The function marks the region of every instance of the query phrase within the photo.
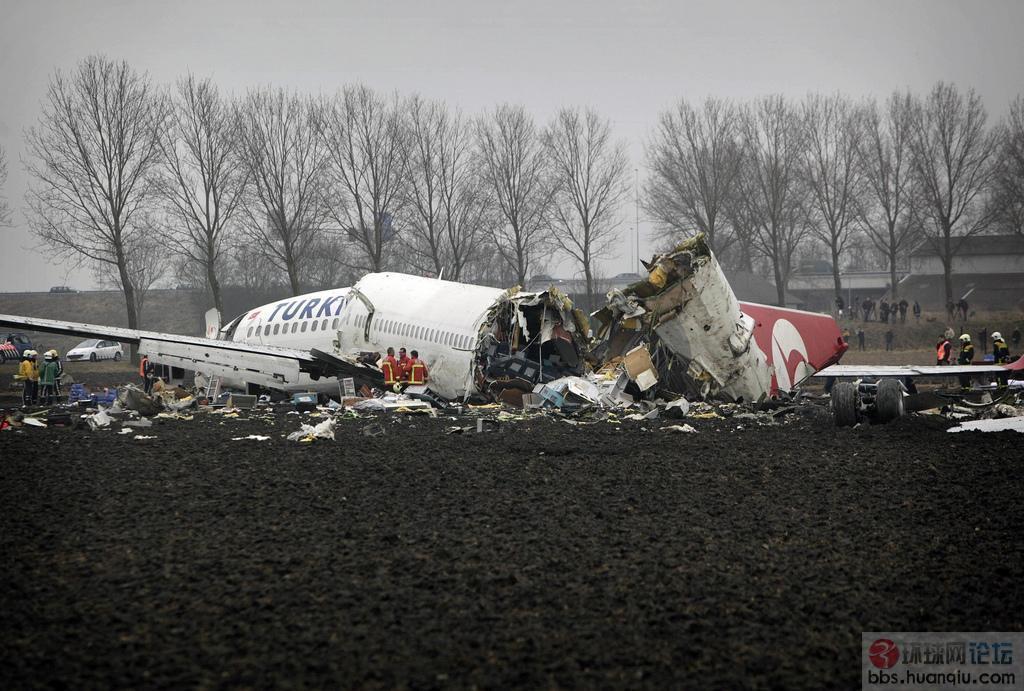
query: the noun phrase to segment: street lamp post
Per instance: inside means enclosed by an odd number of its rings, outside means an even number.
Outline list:
[[[636,253],[636,259],[635,268],[637,273],[641,274],[640,268],[641,266],[639,254],[640,254],[639,243],[639,197],[638,174],[638,168],[635,168],[635,182],[634,186],[635,196],[635,231]]]

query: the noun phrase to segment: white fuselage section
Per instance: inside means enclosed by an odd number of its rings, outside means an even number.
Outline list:
[[[235,342],[286,347],[305,350],[317,349],[350,358],[361,352],[385,353],[388,347],[416,350],[429,369],[429,388],[448,398],[462,397],[473,389],[473,371],[480,330],[489,310],[506,291],[499,289],[395,273],[366,274],[353,288],[339,288],[284,299],[255,308],[235,320],[231,340]],[[314,381],[303,373],[297,381],[281,387],[288,391],[315,390],[337,394],[339,383],[332,377]],[[246,383],[241,379],[222,378],[223,385],[242,388]]]

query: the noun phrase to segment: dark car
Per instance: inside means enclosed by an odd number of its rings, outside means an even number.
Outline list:
[[[15,360],[19,359],[24,351],[34,348],[28,336],[22,333],[8,333],[0,341],[0,361]]]

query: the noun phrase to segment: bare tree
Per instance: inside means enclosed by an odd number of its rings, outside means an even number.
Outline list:
[[[552,198],[551,213],[554,229],[554,239],[558,246],[578,264],[583,272],[588,300],[592,297],[595,284],[595,261],[607,256],[618,239],[619,206],[629,193],[627,178],[629,167],[625,144],[612,139],[611,124],[591,109],[566,108],[559,111],[543,137],[551,168]]]
[[[458,113],[451,115],[443,103],[426,101],[414,95],[406,105],[408,180],[406,189],[408,216],[410,262],[417,270],[438,275],[447,268],[446,277],[458,281],[473,252],[477,251],[487,216],[487,199],[475,166],[470,128]]]
[[[476,128],[479,154],[481,158],[481,174],[500,212],[502,222],[493,224],[490,235],[501,259],[512,271],[520,285],[525,285],[531,265],[548,246],[551,240],[546,218],[551,198],[551,191],[546,172],[543,147],[534,122],[522,107],[505,104],[478,120]]]
[[[913,173],[910,163],[910,142],[913,132],[913,97],[908,93],[893,93],[888,99],[882,111],[873,100],[864,109],[865,130],[858,149],[867,189],[858,211],[859,218],[869,240],[886,258],[890,273],[891,295],[894,301],[898,296],[897,261],[899,254],[908,250],[918,237],[919,222],[914,217],[913,203],[917,196],[913,188]]]
[[[1018,96],[1011,105],[1006,125],[1001,131],[1001,141],[998,154],[993,204],[996,221],[1000,226],[1018,234],[1024,235],[1024,98]]]
[[[293,295],[301,294],[301,269],[321,234],[328,217],[326,205],[326,154],[313,122],[312,106],[307,99],[281,90],[252,90],[237,107],[237,128],[241,141],[240,152],[248,181],[241,208],[245,220],[243,231],[254,245],[262,251],[272,263],[286,273]]]
[[[344,240],[339,236],[325,235],[318,239],[305,268],[305,273],[312,288],[323,290],[354,284],[357,278],[348,259]]]
[[[927,220],[923,229],[927,242],[938,254],[943,265],[946,300],[953,301],[952,262],[964,240],[983,231],[991,225],[995,216],[992,205],[985,204],[985,194],[989,192],[996,168],[993,164],[998,141],[996,134],[986,130],[987,115],[979,96],[971,89],[964,96],[954,85],[940,82],[915,110],[914,133],[911,142],[912,161],[921,198],[920,212]]]
[[[707,97],[699,111],[683,99],[671,110],[661,113],[657,126],[646,148],[647,162],[651,172],[645,192],[645,209],[662,228],[666,236],[689,235],[703,231],[715,253],[724,253],[734,239],[729,233],[725,210],[738,181],[742,162],[742,149],[738,130],[739,120],[737,108],[727,101]]]
[[[29,156],[26,166],[33,181],[27,194],[33,230],[61,256],[98,263],[117,272],[117,280],[125,296],[129,328],[138,328],[136,290],[129,264],[129,248],[143,230],[134,220],[150,201],[154,190],[150,175],[159,160],[159,145],[167,115],[166,99],[155,91],[147,76],[136,73],[125,61],[117,63],[98,55],[84,59],[70,75],[59,71],[51,79],[39,123],[25,133]]]
[[[376,272],[387,268],[389,261],[387,247],[397,236],[395,219],[399,217],[407,168],[401,114],[397,98],[384,98],[362,84],[348,87],[332,99],[320,102],[318,109],[318,133],[328,155],[331,202],[328,208],[334,222],[343,230],[358,250],[360,268]]]
[[[231,245],[229,249],[226,264],[226,274],[228,281],[228,285],[239,286],[248,292],[265,293],[277,287],[288,284],[288,275],[270,260],[265,252],[252,246],[250,242],[238,242]]]
[[[811,231],[830,251],[835,295],[841,296],[840,263],[854,227],[859,203],[864,191],[864,178],[858,155],[858,145],[862,138],[863,121],[859,110],[845,97],[838,94],[827,96],[813,94],[808,96],[803,105],[803,125],[806,141],[804,152],[804,173],[810,193],[810,206],[813,212]]]
[[[161,241],[161,236],[151,218],[147,217],[137,220],[143,231],[133,234],[126,239],[124,250],[127,268],[127,276],[131,286],[135,311],[138,316],[140,328],[146,321],[145,305],[148,294],[153,287],[169,275],[172,265],[166,258],[166,248]],[[118,290],[125,291],[120,274],[111,274],[107,269],[107,264],[93,262],[94,277],[98,284]]]
[[[742,118],[745,158],[740,199],[746,206],[743,216],[756,228],[756,246],[772,266],[779,305],[785,305],[785,295],[796,250],[808,231],[808,196],[800,170],[804,149],[804,137],[798,112],[780,94],[758,99],[743,111]]]
[[[240,165],[238,129],[229,104],[225,102],[209,79],[199,81],[192,74],[178,81],[172,105],[171,125],[162,141],[163,164],[161,187],[167,219],[166,236],[179,253],[201,267],[215,307],[223,314],[223,305],[218,274],[226,248],[226,235],[242,200],[246,181],[245,167]]]
[[[6,197],[0,194],[0,226],[4,226],[9,225],[11,218],[11,210]],[[8,174],[6,153],[3,147],[0,147],[0,191],[5,186]]]

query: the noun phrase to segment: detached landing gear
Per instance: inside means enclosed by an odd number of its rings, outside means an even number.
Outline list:
[[[833,413],[836,425],[840,427],[851,427],[865,419],[869,419],[873,422],[884,424],[905,415],[905,406],[904,397],[906,392],[902,383],[895,379],[883,379],[873,383],[861,382],[839,382],[833,387],[831,395]]]

